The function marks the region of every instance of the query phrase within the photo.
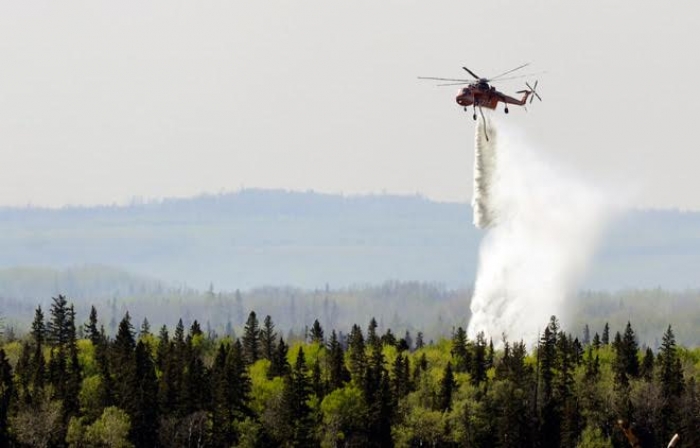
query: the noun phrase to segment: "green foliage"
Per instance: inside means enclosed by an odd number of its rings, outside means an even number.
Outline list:
[[[576,446],[576,448],[613,448],[612,442],[609,437],[605,437],[602,432],[601,428],[593,428],[587,427],[583,430],[580,442]]]
[[[368,410],[363,398],[362,391],[356,386],[350,384],[333,391],[326,395],[320,406],[322,418],[321,439],[322,446],[333,447],[345,443],[352,446],[352,441],[358,438],[364,427],[364,421],[363,417]]]
[[[450,339],[441,339],[410,352],[407,339],[401,344],[387,328],[380,338],[376,322],[369,324],[367,345],[357,324],[347,337],[348,351],[344,351],[336,331],[308,343],[295,337],[290,350],[280,337],[271,353],[260,343],[260,358],[249,364],[242,339],[208,337],[194,320],[186,335],[184,322],[178,322],[171,340],[165,327],[157,335],[145,334],[136,339],[128,313],[123,317],[113,341],[100,332],[79,341],[74,335],[72,306],[64,303],[66,335],[46,338],[43,322],[35,319],[35,331],[24,340],[0,346],[0,424],[0,445],[61,446],[290,446],[476,446],[506,448],[537,446],[599,447],[622,446],[623,436],[615,424],[619,418],[628,420],[645,447],[663,445],[673,432],[681,431],[684,440],[698,441],[698,385],[700,350],[677,346],[672,328],[666,329],[658,354],[639,349],[631,325],[610,345],[589,344],[584,348],[552,318],[539,341],[537,352],[528,355],[525,343],[506,341],[495,351],[483,333],[471,342],[459,327]],[[67,412],[66,401],[75,378],[79,378],[75,410]],[[90,320],[97,326],[96,313]]]
[[[85,442],[93,446],[104,446],[118,448],[130,448],[134,446],[128,439],[130,427],[130,419],[126,412],[116,407],[107,407],[104,411],[100,418],[91,425],[86,428],[85,435]]]

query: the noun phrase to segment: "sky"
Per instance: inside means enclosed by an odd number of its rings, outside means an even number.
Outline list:
[[[695,132],[697,118],[700,27],[695,26],[700,7],[692,2],[622,1],[381,1],[136,2],[15,2],[0,0],[0,206],[51,206],[105,204],[233,191],[243,188],[276,188],[352,194],[381,193],[420,194],[439,201],[470,201],[472,190],[474,123],[454,102],[456,89],[416,79],[420,76],[464,77],[463,64],[482,76],[491,76],[530,61],[525,73],[547,71],[526,80],[538,79],[543,100],[525,111],[514,106],[505,122],[547,159],[571,167],[589,181],[635,193],[626,199],[632,207],[700,209],[700,157]],[[522,79],[497,85],[509,94],[523,88]]]

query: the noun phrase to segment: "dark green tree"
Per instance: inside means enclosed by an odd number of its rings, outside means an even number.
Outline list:
[[[139,338],[143,338],[151,335],[151,329],[150,324],[147,318],[144,317],[144,318],[142,322],[141,327],[139,331]]]
[[[416,339],[416,344],[415,349],[418,350],[422,349],[424,346],[423,333],[419,331],[417,334]]]
[[[372,345],[372,353],[366,368],[362,384],[364,399],[367,405],[366,424],[369,446],[385,447],[393,445],[391,430],[391,425],[398,400],[393,392],[389,375],[384,365],[385,363],[381,345]]]
[[[477,335],[475,343],[473,347],[473,351],[470,374],[472,384],[477,386],[486,381],[487,363],[487,346],[484,333],[480,331]]]
[[[92,343],[95,348],[102,342],[100,332],[98,326],[98,320],[97,311],[93,304],[90,313],[88,322],[84,326],[84,331],[86,336]]]
[[[170,341],[167,327],[164,325],[159,329],[158,344],[156,348],[156,358],[155,360],[157,368],[161,371],[164,371],[165,362],[169,352]]]
[[[376,320],[373,316],[370,321],[368,326],[367,341],[367,345],[370,347],[378,346],[382,343],[378,335],[378,325]]]
[[[73,416],[78,416],[80,412],[80,405],[79,398],[82,382],[82,368],[79,361],[77,339],[75,323],[75,311],[72,303],[68,308],[66,325],[67,339],[65,347],[62,349],[66,351],[67,357],[67,367],[64,390],[63,405],[64,415],[67,420]]]
[[[284,445],[296,447],[310,447],[316,445],[313,436],[314,425],[308,401],[312,392],[303,349],[300,346],[296,360],[290,374],[284,376],[284,387],[282,401],[282,412],[283,418],[280,423],[286,428],[285,432],[290,440],[284,441]]]
[[[311,342],[322,344],[324,343],[324,332],[318,320],[319,319],[315,319],[310,332],[310,336]]]
[[[328,348],[329,352],[328,360],[329,364],[329,392],[342,387],[346,382],[350,380],[350,374],[345,365],[344,358],[344,351],[338,340],[335,330],[332,330]]]
[[[116,405],[132,417],[136,411],[135,406],[138,387],[135,352],[136,344],[134,334],[134,329],[131,323],[129,314],[127,311],[119,324],[117,334],[111,348],[111,360],[110,364],[115,367],[112,372],[114,380],[114,396]]]
[[[135,350],[136,384],[136,392],[134,396],[135,401],[132,408],[134,413],[131,417],[131,438],[136,446],[152,447],[157,445],[158,412],[158,385],[154,361],[149,348],[141,339],[137,344]]]
[[[393,346],[397,346],[398,342],[395,336],[389,327],[386,332],[381,336],[380,341],[382,345]]]
[[[251,311],[246,322],[242,339],[243,352],[247,363],[252,364],[256,362],[260,357],[260,334],[259,323],[255,312]]]
[[[641,375],[646,381],[650,381],[653,379],[654,359],[654,355],[652,349],[647,346],[640,370]]]
[[[659,380],[661,387],[663,401],[660,418],[659,433],[661,440],[669,440],[680,425],[679,403],[684,384],[682,366],[677,351],[674,333],[670,324],[662,338],[662,344],[657,358]]]
[[[393,389],[393,393],[397,400],[400,398],[405,397],[411,391],[410,372],[410,365],[408,356],[405,357],[400,354],[398,354],[393,364],[392,369]]]
[[[50,319],[46,328],[48,341],[52,346],[59,347],[63,347],[68,341],[68,303],[66,297],[59,294],[57,297],[53,297],[50,309]]]
[[[275,348],[275,351],[271,360],[270,366],[267,374],[268,378],[281,377],[288,373],[290,367],[287,359],[288,347],[281,336]]]
[[[367,361],[365,351],[365,344],[362,332],[358,325],[354,324],[352,328],[349,337],[348,349],[349,355],[349,370],[351,374],[351,377],[357,384],[361,384],[367,365]]]
[[[460,325],[452,336],[452,348],[451,352],[454,363],[454,370],[457,372],[467,372],[471,370],[471,358],[468,345],[468,341],[466,332]]]
[[[268,314],[264,320],[262,328],[260,332],[260,340],[262,348],[262,357],[271,361],[275,352],[275,342],[277,338],[277,334],[274,329],[275,327],[271,318]]]
[[[44,316],[40,305],[36,309],[32,325],[31,336],[33,340],[34,352],[31,361],[31,384],[35,390],[40,390],[44,388],[46,373],[46,367],[43,352],[44,343],[46,338],[46,329],[44,321]]]
[[[445,411],[450,411],[452,404],[452,399],[453,393],[457,386],[454,376],[451,363],[448,362],[444,370],[442,379],[441,379],[437,405],[438,410]]]
[[[638,354],[638,350],[639,350],[635,334],[629,321],[628,321],[622,340],[621,353],[623,360],[625,373],[631,378],[638,378],[640,373],[640,368]]]
[[[540,379],[542,386],[540,426],[540,440],[544,448],[553,448],[559,446],[561,431],[561,409],[559,403],[554,393],[557,362],[558,359],[557,344],[559,332],[559,326],[555,316],[552,316],[548,325],[545,329],[539,343],[538,351]]]
[[[610,330],[609,325],[606,321],[602,335],[601,341],[603,345],[609,345],[610,341]]]
[[[10,411],[10,406],[14,393],[14,388],[12,368],[4,350],[0,348],[0,447],[7,447],[11,446],[10,441],[10,435],[8,431],[8,419]]]

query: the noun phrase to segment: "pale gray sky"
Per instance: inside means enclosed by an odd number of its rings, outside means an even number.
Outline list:
[[[454,102],[456,87],[439,88],[415,76],[462,77],[461,64],[487,77],[531,60],[533,69],[548,72],[538,77],[545,102],[533,105],[529,113],[514,109],[507,121],[549,157],[579,168],[584,176],[607,183],[612,181],[638,191],[634,206],[700,208],[700,156],[696,141],[700,28],[696,25],[700,9],[694,2],[626,1],[487,1],[483,2],[367,1],[342,2],[329,0],[228,2],[1,2],[0,7],[0,205],[120,204],[134,197],[153,198],[235,190],[243,186],[353,193],[382,192],[421,193],[433,199],[467,201],[471,196],[474,122]],[[499,84],[507,94],[522,88],[521,82]]]

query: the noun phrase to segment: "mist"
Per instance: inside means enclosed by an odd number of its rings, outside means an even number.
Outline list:
[[[477,273],[471,305],[472,317],[467,331],[472,339],[481,330],[498,342],[505,333],[510,340],[517,339],[533,342],[551,315],[555,315],[563,322],[569,321],[567,301],[575,295],[601,237],[602,232],[610,222],[613,215],[613,206],[600,187],[584,180],[581,174],[558,165],[535,148],[530,146],[504,123],[488,116],[476,123],[476,136],[473,208],[475,227],[487,229],[480,246]]]

